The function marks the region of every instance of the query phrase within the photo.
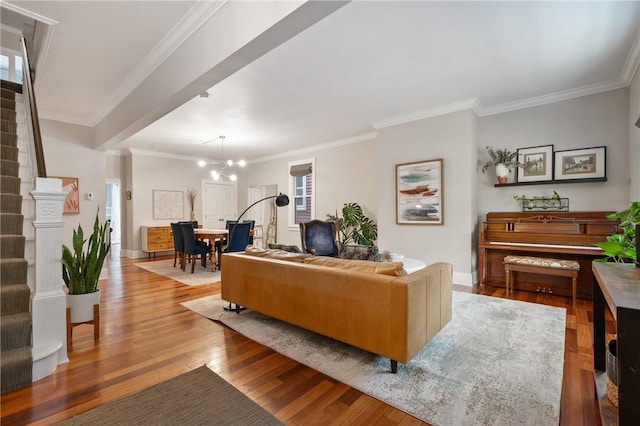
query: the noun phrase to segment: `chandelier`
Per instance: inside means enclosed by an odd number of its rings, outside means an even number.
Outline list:
[[[228,179],[232,181],[237,181],[237,175],[232,173],[233,174],[227,174],[226,170],[231,167],[236,166],[244,167],[246,163],[243,159],[235,162],[232,160],[228,160],[225,162],[207,162],[201,159],[198,163],[199,167],[204,167],[210,165],[214,167],[210,172],[213,179],[217,181]],[[221,143],[221,155],[224,151],[224,140],[226,137],[222,135],[211,140],[205,142],[202,144],[207,144],[214,141],[220,139]]]

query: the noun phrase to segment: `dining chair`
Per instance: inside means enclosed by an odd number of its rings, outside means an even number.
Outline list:
[[[338,257],[337,236],[337,230],[335,222],[328,222],[317,220],[313,220],[309,222],[302,222],[299,224],[300,228],[302,248],[303,252],[319,256]]]
[[[250,223],[250,230],[253,231],[255,227],[255,220],[244,220],[243,223]],[[250,235],[248,244],[253,245],[254,241],[253,235]]]
[[[193,225],[190,221],[187,223],[181,223],[180,226],[182,231],[184,247],[184,258],[189,258],[191,262],[191,273],[194,273],[196,257],[200,254],[202,266],[206,268],[206,258],[211,252],[211,246],[203,242],[198,241],[195,236]],[[184,260],[183,263],[187,264]]]
[[[180,268],[184,270],[184,241],[181,228],[179,223],[170,223],[171,227],[173,239],[174,247],[174,268],[178,260],[180,261]]]
[[[237,252],[244,251],[249,243],[249,239],[251,228],[251,224],[247,222],[238,223],[235,226],[231,225],[230,233],[226,241],[226,243],[221,246],[221,254],[224,253]],[[221,269],[222,263],[222,257],[220,254],[219,258],[219,266]]]

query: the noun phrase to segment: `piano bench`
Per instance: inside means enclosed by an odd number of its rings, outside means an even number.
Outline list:
[[[504,258],[504,264],[506,276],[506,292],[508,296],[513,293],[513,272],[521,272],[570,277],[572,278],[572,298],[573,306],[575,309],[577,285],[577,279],[580,268],[578,261],[526,256],[519,256],[509,255]]]

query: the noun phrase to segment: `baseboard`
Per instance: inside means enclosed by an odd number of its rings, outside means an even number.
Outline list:
[[[472,274],[468,273],[454,272],[453,273],[453,282],[456,284],[464,285],[469,286],[473,286],[473,278]]]

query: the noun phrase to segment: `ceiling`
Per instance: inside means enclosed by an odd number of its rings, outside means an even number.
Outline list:
[[[319,145],[344,143],[369,138],[377,128],[470,107],[481,116],[628,86],[640,60],[640,1],[607,2],[407,2],[353,1],[210,88],[208,98],[196,97],[117,145],[118,151],[130,148],[197,158],[242,158],[254,161]],[[56,21],[55,31],[37,88],[39,112],[46,118],[92,126],[100,120],[158,64],[169,43],[188,31],[189,18],[202,11],[203,2],[179,1],[100,2],[15,1],[11,3]],[[203,143],[225,134],[224,153],[219,141]],[[220,2],[203,3],[212,11]]]

